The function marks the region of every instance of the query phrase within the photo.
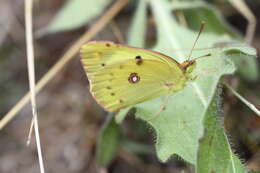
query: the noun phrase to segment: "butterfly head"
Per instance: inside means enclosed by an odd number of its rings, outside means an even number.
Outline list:
[[[180,64],[180,65],[184,72],[186,77],[188,80],[192,80],[196,79],[196,76],[193,76],[192,73],[196,66],[196,60],[207,57],[212,56],[212,54],[210,53],[203,55],[193,59],[194,60],[187,60]]]
[[[196,61],[194,60],[188,60],[184,61],[182,64],[181,62],[181,67],[183,70],[185,75],[188,80],[193,80],[194,77],[193,77],[192,73],[196,66]]]

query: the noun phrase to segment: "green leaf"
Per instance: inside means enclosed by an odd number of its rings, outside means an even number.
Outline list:
[[[147,20],[147,2],[144,0],[140,0],[134,16],[130,29],[128,37],[128,45],[133,46],[140,47],[144,47],[145,43],[146,30]]]
[[[156,137],[156,150],[159,160],[166,161],[174,154],[178,155],[188,162],[196,165],[197,161],[197,155],[199,144],[199,140],[202,136],[204,127],[203,122],[204,117],[212,100],[220,78],[226,74],[231,74],[236,70],[233,62],[227,53],[227,50],[236,49],[236,55],[247,56],[253,53],[252,49],[242,44],[236,45],[229,45],[228,49],[224,47],[215,47],[224,42],[232,42],[237,41],[230,38],[236,34],[226,34],[223,29],[221,33],[212,30],[209,32],[203,32],[195,48],[202,48],[193,51],[191,59],[211,53],[212,57],[202,58],[197,60],[197,66],[194,72],[199,77],[194,81],[189,81],[187,87],[177,93],[174,93],[166,99],[162,97],[140,104],[134,106],[136,111],[136,116],[151,125],[155,131]],[[163,53],[172,57],[180,63],[186,60],[194,41],[198,33],[180,26],[172,14],[171,2],[165,1],[150,0],[152,14],[155,18],[157,33],[157,42],[153,49]],[[127,110],[122,110],[117,116],[117,120],[122,121],[126,114]],[[165,106],[166,110],[160,111],[161,106]],[[198,9],[197,13],[201,12]]]
[[[221,14],[215,7],[209,4],[204,1],[194,1],[192,2],[183,2],[173,3],[172,5],[172,9],[175,10],[181,10],[184,14],[186,18],[188,25],[189,26],[193,29],[198,29],[201,23],[201,21],[205,21],[207,25],[205,29],[206,31],[221,34],[225,34],[230,36],[234,38],[238,38],[241,39],[241,36],[238,31],[225,21],[224,17]]]
[[[218,82],[220,77],[225,74],[230,74],[234,72],[234,67],[232,62],[224,56],[221,49],[213,49],[209,50],[193,51],[192,57],[196,57],[210,53],[214,56],[202,59],[197,61],[197,67],[194,74],[204,73],[204,75],[199,75],[195,82],[190,82],[188,87],[170,97],[165,111],[162,111],[159,116],[149,121],[150,118],[160,111],[160,106],[166,104],[160,98],[135,106],[137,109],[136,116],[146,121],[155,129],[157,136],[156,147],[157,155],[162,161],[166,161],[173,154],[177,154],[187,161],[194,164],[196,163],[197,150],[198,146],[198,139],[202,136],[203,130],[202,120],[215,91]],[[172,15],[169,6],[166,1],[161,1],[151,0],[151,4],[156,23],[158,34],[158,41],[154,49],[174,57],[177,61],[182,62],[187,58],[189,51],[180,51],[189,49],[192,45],[197,35],[198,34],[182,27],[178,24]],[[200,38],[197,47],[208,47],[214,44],[218,41],[222,40],[220,36],[208,33],[203,33]],[[205,74],[205,69],[214,69],[213,72]],[[223,39],[227,39],[225,36]]]
[[[47,28],[47,32],[50,33],[71,30],[82,26],[98,15],[103,12],[104,8],[112,1],[110,0],[94,0],[96,1],[90,0],[67,0],[67,1],[60,11],[58,13],[51,23]]]
[[[203,123],[204,116],[213,97],[219,80],[222,75],[234,73],[235,67],[232,61],[227,56],[224,48],[216,48],[214,49],[202,49],[193,51],[192,57],[196,57],[210,53],[213,55],[210,57],[197,60],[197,67],[194,73],[198,74],[198,78],[193,82],[190,81],[187,87],[171,96],[169,96],[167,105],[164,97],[159,98],[134,106],[136,109],[136,117],[137,117],[145,121],[153,127],[156,133],[156,152],[161,161],[165,161],[169,159],[173,153],[180,156],[185,160],[195,165],[196,164],[197,152],[199,144],[198,141],[201,137],[203,133]],[[197,33],[180,26],[172,15],[171,8],[171,2],[152,0],[150,1],[152,12],[155,18],[157,31],[157,42],[154,49],[172,57],[180,62],[186,60],[190,50],[197,35]],[[207,32],[202,34],[196,47],[200,48],[211,47],[221,42],[234,41],[227,35],[221,35],[218,33]],[[125,114],[120,112],[116,118],[122,120]],[[239,53],[247,54],[249,53],[239,48]],[[166,110],[160,112],[160,106],[165,106]],[[150,119],[157,114],[159,114],[154,118]]]
[[[207,110],[204,120],[204,125],[205,129],[203,138],[200,141],[199,149],[198,153],[197,168],[196,172],[201,173],[210,173],[214,172],[229,173],[244,173],[246,172],[244,167],[239,160],[234,154],[231,150],[227,137],[224,131],[223,127],[221,127],[218,118],[220,110],[219,106],[220,106],[219,99],[219,93],[217,93]]]
[[[259,79],[259,70],[257,64],[257,60],[256,58],[257,54],[256,49],[253,48],[245,44],[241,44],[237,45],[234,43],[226,45],[225,51],[227,56],[232,59],[235,64],[236,68],[237,66],[237,71],[240,76],[245,79],[251,81],[255,81]],[[237,53],[241,50],[246,53]]]
[[[97,148],[96,157],[98,163],[103,166],[106,166],[112,161],[116,154],[119,146],[120,142],[121,131],[119,126],[115,121],[113,115],[111,114],[107,119],[107,120],[103,126],[103,127],[99,136]]]

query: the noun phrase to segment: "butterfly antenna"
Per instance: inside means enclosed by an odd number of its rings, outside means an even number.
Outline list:
[[[206,54],[195,58],[192,60],[195,60],[206,57],[211,56],[213,55],[210,53]]]
[[[204,21],[202,21],[201,24],[199,32],[195,41],[192,48],[191,49],[190,54],[189,52],[188,60],[190,60],[191,55],[199,38],[205,26],[206,22]]]

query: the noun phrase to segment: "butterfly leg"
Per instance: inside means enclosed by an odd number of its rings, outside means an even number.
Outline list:
[[[211,67],[211,69],[207,68],[208,69],[203,69],[203,71],[199,72],[196,74],[192,75],[189,79],[192,81],[196,80],[197,78],[197,77],[208,74],[209,73],[217,72],[217,69],[215,68],[212,69]]]
[[[200,72],[199,72],[192,77],[195,79],[199,76],[205,75],[209,73],[213,73],[219,71],[215,68],[205,68]]]
[[[166,99],[162,102],[164,103],[160,106],[160,110],[151,117],[146,120],[149,121],[150,121],[156,118],[165,110],[166,110],[166,106],[164,105],[167,105],[169,100],[169,96],[166,96]]]

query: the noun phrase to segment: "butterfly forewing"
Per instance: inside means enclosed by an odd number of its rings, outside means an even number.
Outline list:
[[[122,108],[137,104],[156,97],[165,95],[178,90],[178,88],[182,88],[185,82],[185,78],[182,70],[177,62],[163,55],[150,51],[138,48],[130,47],[110,42],[91,42],[82,46],[81,53],[81,60],[89,80],[91,93],[102,106],[109,111],[116,111]]]

